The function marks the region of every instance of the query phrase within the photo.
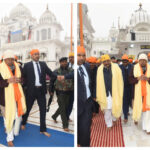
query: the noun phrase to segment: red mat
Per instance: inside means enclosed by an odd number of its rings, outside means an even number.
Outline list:
[[[103,113],[100,110],[100,113],[94,117],[93,118],[91,129],[91,142],[90,146],[93,147],[125,147],[123,136],[123,134],[121,122],[121,118],[118,120],[116,125],[110,130],[108,130],[105,124],[104,117]]]

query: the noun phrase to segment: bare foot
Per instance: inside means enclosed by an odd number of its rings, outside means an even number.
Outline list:
[[[26,129],[25,125],[21,125],[21,130],[25,130]]]
[[[69,129],[68,128],[64,128],[64,131],[69,132]]]
[[[133,124],[138,125],[138,122],[136,121],[133,122],[135,123]]]
[[[9,147],[14,147],[13,141],[9,141],[8,144]]]
[[[52,135],[47,132],[41,132],[39,133],[46,135],[44,136],[50,137]]]
[[[145,132],[149,135],[150,135],[150,132]]]
[[[54,123],[58,123],[56,119],[52,116],[52,118],[54,122]]]
[[[113,125],[114,127],[117,123],[117,120],[115,121],[113,121]]]
[[[124,119],[124,123],[127,123],[128,121],[128,119]]]

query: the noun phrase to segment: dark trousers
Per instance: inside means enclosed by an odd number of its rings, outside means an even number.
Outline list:
[[[46,98],[44,93],[43,93],[41,88],[36,88],[36,86],[33,93],[27,93],[26,106],[27,104],[27,111],[25,115],[23,115],[22,125],[25,125],[27,121],[28,117],[34,103],[35,99],[37,99],[38,104],[40,111],[40,132],[45,132],[46,130],[46,125],[45,121],[46,117]]]
[[[73,108],[74,98],[74,91],[71,91],[70,93],[69,104],[67,110],[67,118],[69,121],[69,118]]]
[[[63,128],[68,128],[68,123],[67,114],[67,110],[69,102],[70,95],[68,94],[64,94],[62,93],[57,95],[59,108],[57,110],[53,116],[52,116],[56,121],[56,118],[60,115],[61,115],[61,119],[63,124]]]
[[[78,144],[79,144],[83,147],[89,147],[90,145],[90,139],[91,131],[90,127],[91,129],[92,117],[92,102],[91,100],[87,100],[87,102],[85,104],[85,108],[83,112],[78,116],[78,124],[77,128],[78,136],[77,134],[78,140]]]
[[[132,91],[130,87],[124,87],[124,91],[123,102],[123,109],[124,119],[128,119],[129,105],[130,107],[131,99],[131,93]]]

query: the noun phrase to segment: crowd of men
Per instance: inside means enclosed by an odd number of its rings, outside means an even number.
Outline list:
[[[136,60],[125,54],[119,59],[114,58],[116,57],[111,57],[107,54],[103,55],[99,58],[92,57],[86,58],[86,53],[84,47],[78,45],[77,51],[78,67],[78,84],[77,88],[78,96],[77,102],[78,102],[78,146],[85,147],[90,147],[90,138],[92,118],[100,111],[104,114],[104,118],[107,129],[110,130],[116,125],[117,121],[123,113],[124,118],[123,122],[126,123],[128,122],[129,110],[130,106],[132,110],[132,118],[136,126],[142,117],[142,129],[148,134],[150,134],[150,72],[150,53],[147,54],[141,53]]]
[[[2,114],[4,121],[4,125],[7,136],[6,141],[7,139],[8,146],[14,146],[13,141],[15,136],[19,135],[19,129],[25,130],[27,121],[31,110],[36,99],[38,104],[40,113],[40,133],[46,135],[44,136],[51,137],[50,133],[47,132],[46,125],[46,108],[47,104],[46,95],[47,91],[49,91],[50,96],[53,96],[56,90],[57,101],[59,106],[56,112],[52,117],[55,123],[57,123],[57,118],[60,114],[62,122],[64,131],[69,131],[68,127],[70,119],[70,115],[72,111],[74,100],[74,83],[73,78],[69,79],[64,79],[65,75],[73,72],[74,66],[74,53],[72,52],[69,53],[69,63],[66,56],[59,59],[60,64],[59,68],[52,72],[45,62],[39,60],[40,58],[40,52],[37,48],[30,51],[31,61],[24,64],[17,62],[17,59],[13,52],[13,51],[8,50],[4,52],[2,57],[0,61],[0,110]],[[50,78],[50,83],[48,86],[46,83],[46,78],[47,74]]]
[[[106,54],[97,59],[94,57],[86,58],[86,53],[84,47],[78,45],[77,50],[77,128],[78,146],[86,147],[90,145],[90,139],[92,118],[100,111],[104,114],[104,118],[107,129],[111,130],[123,112],[124,118],[124,123],[128,123],[129,107],[132,107],[132,118],[136,126],[142,117],[142,129],[148,134],[150,134],[150,65],[150,53],[148,54],[141,53],[135,61],[125,54],[119,60]],[[69,131],[68,126],[70,121],[70,115],[72,111],[74,100],[74,53],[70,52],[69,55],[69,64],[66,57],[59,58],[60,67],[52,72],[45,62],[39,61],[40,53],[38,49],[33,49],[30,53],[32,60],[24,64],[18,63],[12,51],[5,51],[2,59],[0,63],[0,108],[4,121],[5,131],[7,134],[7,138],[8,146],[14,146],[13,141],[15,136],[19,134],[20,124],[22,130],[25,130],[28,117],[36,99],[39,106],[40,114],[40,133],[50,137],[50,133],[47,132],[46,127],[46,104],[47,106],[46,95],[48,90],[51,98],[53,97],[55,90],[57,96],[58,108],[51,118],[57,123],[57,118],[60,114],[64,131]],[[50,83],[47,90],[46,80],[46,75],[50,76]],[[49,103],[50,104],[52,100],[50,97]]]

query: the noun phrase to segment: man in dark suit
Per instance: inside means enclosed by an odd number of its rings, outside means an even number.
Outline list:
[[[78,123],[77,127],[78,135],[78,145],[83,147],[87,147],[90,146],[90,129],[92,120],[92,116],[93,100],[91,96],[92,96],[91,89],[90,90],[91,85],[90,70],[88,69],[90,68],[85,65],[84,66],[85,54],[85,50],[83,47],[79,46],[78,45],[77,54],[77,60],[78,64],[77,69],[78,67],[77,74],[78,78],[77,85],[77,95],[78,93],[77,99],[77,103],[78,111],[77,109]]]
[[[40,55],[39,50],[37,49],[35,49],[30,52],[32,60],[32,61],[25,64],[23,70],[23,74],[26,90],[26,97],[27,111],[25,115],[23,117],[21,129],[24,130],[30,112],[34,103],[35,99],[37,99],[40,111],[40,133],[41,133],[49,137],[50,135],[50,134],[46,132],[46,125],[45,121],[46,117],[46,98],[45,96],[47,92],[46,85],[46,74],[48,74],[51,78],[52,76],[56,77],[56,76],[48,67],[45,62],[43,62],[39,61]]]
[[[122,72],[124,84],[124,88],[123,101],[123,107],[124,119],[124,123],[127,123],[128,121],[129,106],[131,105],[132,97],[132,84],[129,83],[129,75],[133,67],[133,65],[129,63],[128,57],[125,53],[122,57],[122,60],[123,64],[121,65],[120,66]]]

